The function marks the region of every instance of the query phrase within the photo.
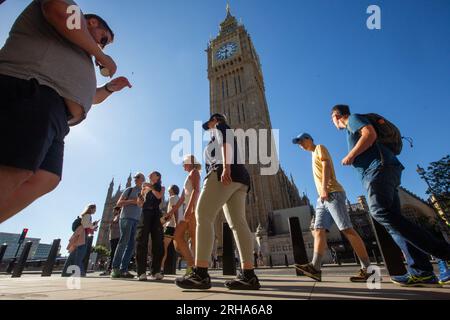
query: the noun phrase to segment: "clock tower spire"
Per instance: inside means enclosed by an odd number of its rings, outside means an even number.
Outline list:
[[[235,129],[266,129],[271,130],[272,128],[268,106],[265,93],[264,79],[259,57],[257,53],[252,40],[244,25],[240,24],[232,14],[228,2],[227,7],[227,15],[225,19],[220,25],[220,30],[218,35],[210,41],[207,49],[208,67],[208,77],[210,85],[210,112],[225,114],[231,127]],[[297,188],[292,188],[292,183],[281,168],[275,175],[261,175],[262,164],[248,164],[247,168],[251,177],[251,190],[247,205],[247,220],[251,229],[256,232],[259,222],[267,230],[268,215],[275,210],[294,207],[298,205],[301,201]],[[268,148],[272,150],[271,138],[268,136]]]

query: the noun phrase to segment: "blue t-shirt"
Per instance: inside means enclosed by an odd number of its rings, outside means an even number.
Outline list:
[[[355,158],[353,165],[363,178],[369,169],[375,169],[381,166],[381,153],[383,156],[385,165],[401,166],[401,164],[392,151],[380,143],[376,142],[367,150]],[[364,127],[371,125],[370,121],[364,116],[357,114],[353,114],[348,117],[347,132],[347,139],[349,151],[353,149],[361,137],[360,130]]]
[[[120,216],[121,219],[125,219],[123,218],[129,219],[140,220],[140,217],[142,209],[139,206],[135,205],[128,205],[123,207]],[[138,195],[141,191],[141,188],[140,188],[136,186],[133,188],[128,188],[124,191],[123,196],[124,194],[124,200],[128,200],[137,199]]]

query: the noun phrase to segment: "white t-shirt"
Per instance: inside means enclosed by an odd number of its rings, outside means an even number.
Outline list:
[[[178,210],[178,212],[174,214],[170,220],[165,224],[165,227],[176,227],[176,223],[180,223],[179,222],[184,220],[184,207],[182,204]],[[168,212],[170,212],[175,205],[176,205],[179,200],[179,196],[178,195],[174,195],[169,198],[168,208]]]

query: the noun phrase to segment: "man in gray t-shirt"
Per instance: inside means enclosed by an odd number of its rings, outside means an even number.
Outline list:
[[[132,86],[124,76],[112,80],[101,88],[95,88],[97,83],[93,59],[112,77],[115,73],[117,68],[114,60],[103,52],[104,48],[114,40],[114,33],[108,25],[101,17],[92,14],[84,15],[73,0],[32,0],[16,20],[10,31],[8,39],[0,51],[0,144],[2,148],[0,155],[0,224],[8,219],[43,195],[53,190],[60,182],[62,175],[64,148],[64,140],[69,131],[69,126],[78,124],[85,118],[92,105],[101,103],[114,92]]]
[[[137,225],[140,219],[141,213],[141,209],[137,204],[137,198],[141,191],[143,183],[145,182],[145,177],[143,173],[138,173],[134,176],[135,186],[131,188],[127,188],[123,193],[118,202],[117,206],[122,208],[120,216],[120,238],[114,257],[112,265],[113,270],[111,274],[111,278],[134,278],[134,276],[128,272],[128,267],[134,250]]]

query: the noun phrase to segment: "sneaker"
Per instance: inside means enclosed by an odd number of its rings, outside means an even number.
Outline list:
[[[193,271],[188,275],[180,278],[175,279],[175,284],[179,287],[183,289],[192,290],[203,290],[210,289],[211,287],[211,282],[209,274],[208,276],[204,278],[201,277]]]
[[[262,287],[261,286],[258,279],[256,275],[254,277],[250,278],[245,278],[245,277],[242,273],[238,275],[236,279],[228,281],[225,282],[225,287],[226,287],[231,290],[258,290]]]
[[[295,264],[294,266],[296,269],[301,271],[304,275],[309,277],[319,282],[323,281],[322,280],[321,276],[321,272],[320,270],[316,270],[311,263],[307,263],[309,264],[301,265]]]
[[[439,276],[439,282],[441,285],[445,285],[450,284],[450,270],[448,269],[448,265],[446,261],[442,260],[441,259],[438,263],[440,273]]]
[[[117,279],[121,278],[121,272],[118,270],[113,270],[111,273],[111,279]]]
[[[151,276],[151,280],[160,281],[164,279],[164,277],[161,273],[157,273]]]
[[[100,272],[100,276],[110,276],[111,275],[111,271],[109,270],[107,270],[105,271],[101,273]]]
[[[397,276],[391,277],[391,281],[396,284],[398,284],[403,287],[441,287],[441,286],[437,277],[433,274],[432,274],[428,276],[416,276],[408,274],[406,274],[402,276]]]
[[[138,281],[147,281],[148,279],[147,280],[147,275],[145,274],[143,274],[138,277]]]
[[[121,274],[121,278],[130,279],[134,279],[135,276],[129,272],[127,271],[128,272],[124,272]]]
[[[369,278],[375,273],[373,272],[369,274],[366,268],[362,268],[364,269],[360,269],[356,276],[350,277],[350,281],[353,282],[358,283],[356,282],[366,283]],[[381,279],[380,280],[381,282]]]

